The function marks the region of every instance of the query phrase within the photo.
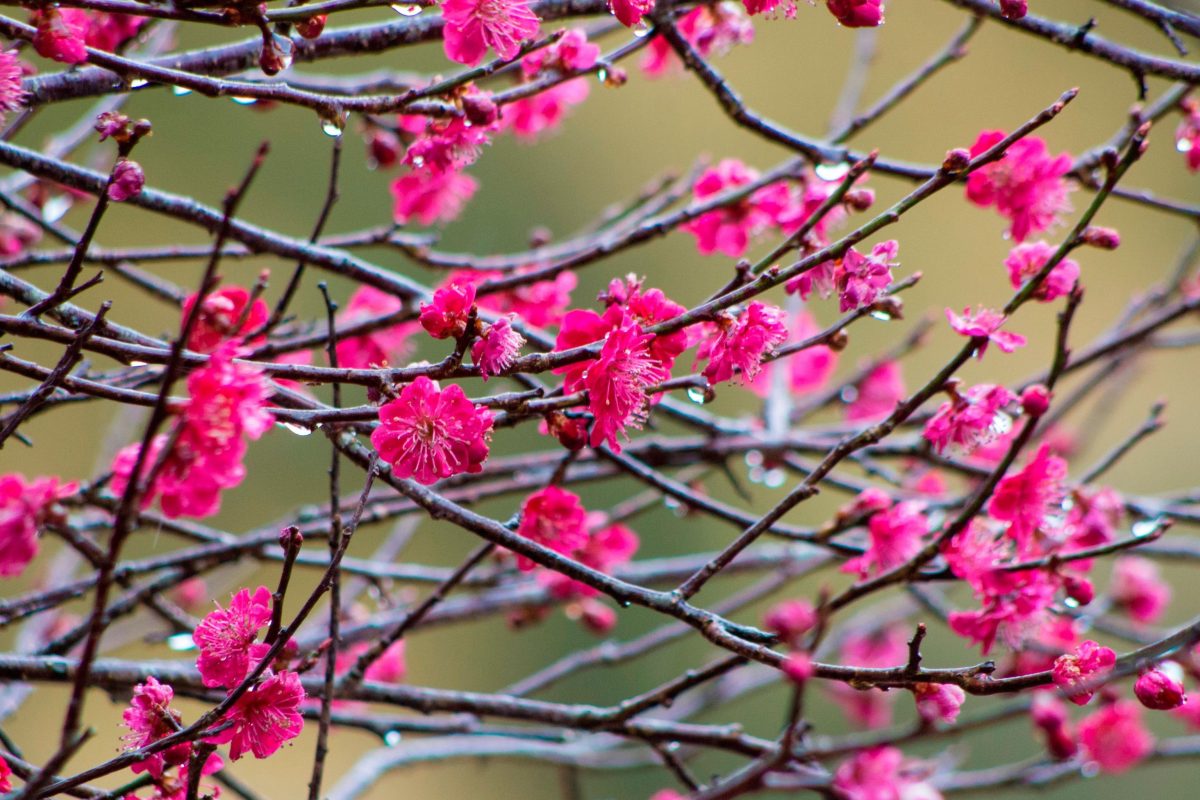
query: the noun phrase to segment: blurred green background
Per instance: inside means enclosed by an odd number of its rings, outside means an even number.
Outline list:
[[[737,128],[696,81],[683,75],[649,81],[629,62],[629,84],[615,90],[594,82],[590,99],[570,115],[561,132],[532,147],[501,136],[471,171],[482,188],[460,219],[443,230],[442,247],[483,254],[522,249],[537,227],[565,236],[665,172],[682,173],[700,158],[738,157],[763,170],[786,158],[788,153]],[[969,146],[981,128],[1013,128],[1075,85],[1081,94],[1064,114],[1041,132],[1055,151],[1081,152],[1106,140],[1123,124],[1137,92],[1125,72],[986,22],[970,46],[970,54],[852,142],[894,158],[936,164],[950,148]],[[284,107],[269,111],[153,88],[136,93],[124,111],[153,120],[155,134],[137,151],[150,185],[217,205],[224,190],[239,178],[259,140],[270,139],[272,154],[243,208],[246,219],[291,235],[307,236],[323,199],[331,143],[311,113]],[[901,275],[922,271],[925,280],[905,295],[906,321],[855,325],[841,372],[900,339],[923,313],[939,320],[927,346],[904,362],[911,387],[919,384],[959,345],[940,319],[944,306],[1001,305],[1010,292],[1002,261],[1009,247],[997,214],[969,206],[958,189],[941,192],[885,233],[900,240]],[[1136,449],[1107,478],[1122,491],[1153,494],[1197,486],[1196,362],[1192,350],[1150,353],[1107,394],[1075,413],[1069,426],[1079,439],[1072,472],[1078,474],[1142,421],[1152,401],[1168,399],[1168,431]],[[856,33],[836,27],[825,10],[801,5],[796,20],[756,20],[756,41],[716,62],[753,109],[806,134],[823,135],[855,48]],[[596,639],[557,613],[538,626],[510,632],[502,618],[417,632],[408,644],[409,682],[415,685],[493,691]],[[369,798],[643,798],[671,783],[662,768],[570,773],[562,767],[495,759],[417,766],[386,775]],[[1087,293],[1072,335],[1081,344],[1102,332],[1133,297],[1171,272],[1195,231],[1194,223],[1114,199],[1096,221],[1122,231],[1120,250],[1078,252]],[[290,519],[297,506],[325,502],[328,449],[322,437],[300,437],[278,428],[251,448],[246,483],[227,495],[215,525],[236,532]],[[131,440],[140,417],[105,405],[85,404],[57,408],[26,425],[34,450],[13,444],[0,453],[0,470],[85,478],[105,468],[114,450]],[[636,271],[680,302],[692,305],[729,278],[730,259],[697,256],[691,236],[675,234],[583,270],[574,305],[587,306],[610,277]],[[929,0],[893,0],[864,89],[862,108],[941,48],[966,20],[959,11]],[[692,641],[663,649],[633,665],[585,672],[542,695],[550,700],[592,703],[615,702],[716,657],[712,647]],[[353,120],[347,132],[341,196],[327,231],[352,230],[390,221],[389,173],[369,171]],[[718,549],[732,536],[730,527],[658,508],[636,519],[645,557]],[[1194,765],[1178,763],[1124,776],[1079,781],[1038,795],[1058,798],[1143,796],[1149,784],[1158,798],[1194,796]],[[961,375],[968,382],[1017,380],[1047,365],[1054,325],[1052,308],[1026,308],[1010,326],[1032,341],[1020,354],[968,365]],[[245,758],[233,771],[267,799],[302,797],[308,780],[315,725],[266,763]],[[1164,36],[1142,20],[1087,0],[1033,0],[1034,12],[1077,23],[1095,15],[1101,35],[1169,56]],[[933,756],[946,745],[969,768],[1026,758],[1039,751],[1024,719],[912,752]],[[1200,192],[1173,146],[1173,115],[1152,134],[1150,152],[1128,177],[1128,184],[1194,203]],[[2,727],[39,763],[53,752],[66,690],[41,687]],[[105,246],[207,241],[200,231],[125,205],[107,215],[97,240]],[[112,277],[81,304],[114,299],[111,318],[153,333],[169,331],[179,317]],[[705,721],[742,721],[752,733],[774,736],[786,712],[784,689],[777,685],[700,717]],[[128,698],[92,693],[86,720],[99,732],[70,766],[77,768],[108,758],[120,747],[119,715]],[[410,562],[456,565],[476,542],[445,523],[425,523],[402,556]],[[299,68],[303,71],[358,72],[380,67],[450,72],[438,45]],[[335,732],[326,787],[379,742],[360,732]],[[114,656],[143,657],[164,652],[138,642],[156,623],[142,616],[113,628]],[[927,664],[971,664],[978,656],[940,625],[932,625]],[[236,587],[275,582],[274,573],[232,564],[209,580],[210,596],[222,600]],[[17,140],[33,147],[91,106],[77,101],[43,113]],[[1198,604],[1189,567],[1168,568],[1175,590],[1170,623],[1192,617]],[[263,258],[227,262],[221,271],[229,281],[249,285],[264,266],[286,276],[290,264]],[[589,508],[603,509],[639,490],[623,479],[579,490]],[[1,595],[17,594],[46,579],[57,548],[51,542],[25,577],[0,587]],[[653,614],[623,609],[614,636],[623,641],[660,624]],[[815,697],[810,718],[820,734],[847,730],[835,705]],[[796,524],[819,524],[843,498],[831,493],[792,512]],[[142,530],[126,551],[131,558],[180,546],[169,536]],[[438,280],[394,251],[369,251],[374,262],[429,282]],[[725,390],[713,408],[724,413],[756,414],[759,403],[751,394]],[[496,435],[497,454],[544,446],[524,428]],[[312,318],[322,311],[312,270],[294,308]],[[880,209],[910,189],[906,182],[874,177]],[[350,554],[368,557],[390,526],[363,529]],[[195,284],[199,264],[151,267],[187,287]],[[58,349],[18,341],[17,354],[53,364]],[[733,578],[716,583],[699,598],[709,604],[747,582]],[[789,593],[810,596],[839,576],[824,575],[795,585]],[[483,512],[506,519],[519,501],[506,498],[481,505]],[[753,485],[752,511],[768,508],[780,491]],[[103,166],[111,156],[108,146],[87,147],[79,160]],[[696,763],[701,776],[737,765],[720,756]],[[706,484],[716,496],[742,504],[721,478]],[[1153,727],[1161,736],[1185,732],[1175,720],[1158,718]],[[349,14],[339,24],[387,18],[387,10]],[[345,301],[353,287],[335,277],[334,296]],[[813,311],[827,323],[837,309],[819,301]],[[65,221],[82,228],[88,209],[76,208]],[[44,269],[34,279],[51,286],[58,272]],[[424,588],[395,587],[399,597],[418,596]],[[0,647],[12,649],[17,633],[4,631]],[[898,719],[911,714],[911,703],[900,697]],[[1076,191],[1074,205],[1081,211],[1090,194]],[[995,701],[971,698],[968,713]],[[737,616],[756,621],[761,605]],[[26,385],[5,376],[3,388]],[[1167,84],[1151,80],[1154,95]]]

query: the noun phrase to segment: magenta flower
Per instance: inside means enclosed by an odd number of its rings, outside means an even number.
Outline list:
[[[1029,552],[1032,544],[1032,539],[1045,524],[1047,514],[1052,510],[1060,509],[1065,493],[1063,482],[1067,472],[1067,462],[1060,457],[1051,455],[1049,445],[1043,444],[1022,470],[1001,479],[988,504],[988,513],[995,519],[1011,523],[1008,533],[1019,545],[1022,553]]]
[[[839,296],[839,307],[842,312],[849,311],[871,305],[893,281],[892,267],[898,266],[895,262],[899,244],[893,239],[874,245],[870,254],[865,256],[851,246],[837,265],[835,273],[835,283]]]
[[[391,464],[395,477],[413,479],[425,485],[462,473],[479,473],[488,456],[493,420],[491,411],[470,401],[459,386],[452,385],[443,390],[429,378],[421,376],[401,390],[398,397],[379,408],[380,425],[371,433],[371,441],[383,461]]]
[[[621,305],[644,328],[669,320],[685,312],[685,307],[666,297],[662,290],[655,288],[643,290],[642,281],[631,274],[624,279],[613,279],[599,299],[609,305]],[[650,354],[662,363],[665,369],[670,370],[678,357],[689,345],[689,333],[686,328],[668,334],[656,335],[650,345]]]
[[[187,342],[188,348],[199,353],[213,353],[226,340],[242,341],[244,336],[260,329],[268,321],[269,311],[266,303],[260,296],[251,301],[251,293],[242,286],[223,286],[206,295]],[[191,294],[183,301],[182,316],[185,320],[196,302],[198,294]],[[265,337],[259,336],[245,344],[252,345],[265,341]]]
[[[476,302],[479,307],[501,314],[514,314],[531,327],[542,328],[559,324],[570,304],[570,296],[577,283],[577,276],[572,271],[563,271],[551,278],[526,284],[500,292],[493,292],[477,296]],[[468,282],[477,285],[484,281],[504,277],[504,273],[478,270],[461,270],[452,272],[448,280],[452,282]],[[515,274],[522,274],[520,269]]]
[[[563,350],[603,340],[600,357],[557,368],[554,372],[565,373],[564,389],[567,393],[587,389],[589,407],[594,419],[590,440],[593,448],[607,442],[616,452],[621,451],[617,436],[624,434],[627,427],[640,428],[648,415],[649,404],[645,388],[668,379],[669,373],[649,351],[654,335],[642,333],[635,319],[621,307],[609,306],[603,317],[589,310],[575,310],[567,314],[556,342],[555,350]]]
[[[407,323],[377,329],[361,335],[343,338],[337,343],[336,350],[339,368],[369,368],[387,366],[402,357],[406,351],[411,325]],[[397,297],[369,286],[364,285],[359,287],[351,297],[343,312],[338,315],[337,322],[340,327],[369,318],[393,314],[403,310],[403,302]]]
[[[481,60],[490,46],[500,58],[506,60],[513,59],[518,53],[522,42],[538,35],[539,19],[530,9],[527,0],[443,0],[444,49],[448,58],[459,63],[473,66]]]
[[[535,50],[524,57],[521,62],[522,75],[527,79],[532,79],[547,70],[552,70],[562,73],[590,70],[597,62],[601,54],[600,46],[587,40],[587,31],[581,28],[572,28],[566,30],[558,41],[549,47]]]
[[[951,445],[968,454],[1008,430],[1011,425],[1011,418],[1002,410],[1008,405],[1016,401],[1016,396],[1004,387],[991,384],[980,384],[970,388],[963,393],[952,391],[952,399],[942,404],[927,423],[923,433],[924,438],[930,442],[936,452],[941,453]]]
[[[1155,739],[1142,723],[1140,706],[1129,700],[1120,700],[1102,707],[1081,721],[1078,727],[1080,743],[1088,760],[1096,763],[1103,771],[1114,774],[1127,771],[1148,756],[1153,749]]]
[[[676,22],[679,33],[706,59],[723,55],[736,45],[752,43],[754,36],[754,28],[742,6],[734,2],[720,2],[710,5],[698,5]],[[656,78],[679,68],[681,63],[664,36],[655,36],[648,45],[640,66],[647,77]]]
[[[950,684],[918,683],[912,688],[918,715],[927,723],[941,722],[952,725],[957,719],[961,708],[965,700],[965,693],[962,688]]]
[[[784,600],[771,607],[764,616],[764,627],[779,636],[782,641],[793,647],[797,647],[800,638],[818,622],[818,616],[812,604],[804,600]]]
[[[881,746],[861,750],[838,767],[831,786],[839,800],[941,800],[942,795],[925,780],[928,770],[917,762],[906,760],[901,751],[891,746]]]
[[[190,398],[183,415],[184,435],[191,446],[202,451],[211,458],[241,443],[242,438],[258,439],[271,427],[274,417],[266,408],[269,389],[261,371],[249,365],[236,363],[231,360],[237,346],[227,343],[213,353],[208,364],[189,375],[187,382]]]
[[[6,759],[0,754],[0,792],[8,792],[12,790],[11,777],[12,771]]]
[[[91,47],[111,52],[115,52],[124,44],[138,33],[148,20],[144,17],[120,13],[92,12],[85,36],[86,44]]]
[[[423,171],[414,171],[395,179],[390,188],[395,200],[393,214],[396,223],[407,224],[414,219],[427,226],[435,223],[452,221],[459,216],[464,205],[471,199],[477,188],[477,182],[469,176],[451,170],[439,173],[431,173]]]
[[[549,486],[530,495],[523,504],[520,523],[517,532],[528,539],[563,555],[570,555],[588,544],[587,513],[576,494],[555,486]],[[532,571],[537,565],[526,556],[517,554],[518,568],[525,572]]]
[[[906,392],[899,364],[893,360],[879,364],[856,388],[857,392],[853,400],[846,408],[846,416],[849,421],[859,421],[876,420],[891,414],[897,405],[905,396]]]
[[[641,22],[642,18],[652,12],[655,6],[654,0],[608,0],[608,5],[610,10],[620,23],[631,28]]]
[[[884,23],[884,0],[826,0],[828,9],[841,25],[853,28],[878,26]]]
[[[1060,655],[1054,662],[1052,669],[1053,681],[1075,705],[1086,705],[1091,699],[1102,681],[1103,676],[1111,670],[1115,664],[1116,658],[1114,651],[1088,639],[1078,646],[1073,653]]]
[[[756,190],[748,197],[731,204],[706,212],[686,223],[681,227],[696,238],[698,251],[705,256],[718,252],[733,258],[739,258],[744,255],[752,238],[773,225],[777,225],[779,219],[789,207],[791,199],[787,184],[778,182]],[[707,169],[699,178],[693,188],[694,199],[700,201],[756,180],[759,174],[736,159],[724,159],[715,167]]]
[[[869,545],[863,554],[846,562],[841,568],[842,572],[857,574],[860,579],[883,573],[906,562],[919,552],[929,528],[929,522],[922,512],[924,505],[916,501],[905,501],[897,504],[888,509],[874,513],[868,520]]]
[[[1057,584],[1043,571],[1022,572],[1004,592],[985,595],[981,608],[973,611],[954,611],[948,617],[949,626],[957,634],[980,644],[982,653],[987,655],[999,635],[1009,644],[1019,643],[1042,623],[1057,591]]]
[[[49,6],[32,11],[31,22],[37,29],[33,42],[34,48],[39,55],[65,64],[80,64],[87,60],[85,37],[89,24],[89,17],[87,12],[80,9]]]
[[[57,477],[43,477],[27,481],[21,473],[10,473],[0,476],[0,577],[13,577],[19,575],[35,557],[39,549],[38,530],[45,522],[59,514],[55,507],[58,500],[78,490],[77,483],[60,484]]]
[[[458,283],[450,281],[436,290],[430,303],[421,303],[420,308],[419,323],[435,339],[460,338],[465,334],[469,315],[475,303],[475,287],[468,283]]]
[[[179,437],[151,486],[141,496],[141,508],[149,508],[157,498],[165,517],[172,519],[184,516],[202,518],[219,512],[221,490],[237,487],[245,477],[244,464],[245,444],[239,439],[215,455],[196,448],[185,430]],[[140,443],[132,443],[118,452],[112,464],[113,476],[109,487],[114,495],[121,496],[125,492],[141,448]],[[162,450],[171,439],[167,434],[161,434],[152,441],[139,478],[143,481],[154,463],[159,460]]]
[[[571,107],[582,104],[591,92],[585,78],[577,78],[551,86],[528,97],[521,98],[504,105],[501,110],[501,123],[504,128],[511,129],[516,137],[527,142],[535,141],[544,134],[557,130]]]
[[[514,362],[526,340],[520,333],[513,328],[509,318],[501,318],[487,328],[472,345],[472,359],[479,368],[481,376],[485,382],[491,377],[508,369]]]
[[[1171,710],[1184,705],[1187,701],[1186,693],[1182,684],[1155,667],[1142,673],[1134,684],[1135,697],[1146,707],[1155,710]]]
[[[1040,272],[1057,249],[1043,241],[1020,244],[1011,250],[1005,261],[1012,287],[1017,289]],[[1080,274],[1079,265],[1073,260],[1065,258],[1056,264],[1034,292],[1032,297],[1042,302],[1050,302],[1060,297],[1068,295],[1075,287]]]
[[[824,387],[836,369],[838,361],[838,353],[826,345],[815,345],[787,355],[788,385],[795,394],[808,394],[818,391]],[[793,318],[791,341],[798,342],[811,338],[822,330],[808,311],[802,311]],[[774,361],[761,364],[759,375],[748,385],[757,395],[765,397],[770,390],[772,370],[776,367]]]
[[[199,650],[197,665],[205,686],[232,689],[242,682],[256,664],[269,651],[269,645],[256,641],[260,631],[271,622],[273,605],[271,592],[266,586],[259,586],[252,595],[249,589],[242,589],[232,596],[228,609],[219,606],[205,617],[195,629],[193,639]]]
[[[130,732],[123,737],[128,749],[141,749],[182,729],[180,714],[169,706],[173,699],[173,688],[169,685],[160,683],[152,676],[148,676],[146,682],[135,686],[130,705],[123,713],[123,722]],[[167,767],[185,764],[191,752],[191,742],[184,742],[156,753],[130,767],[136,773],[147,771],[156,778],[160,778]]]
[[[948,307],[945,311],[947,320],[954,331],[963,336],[974,338],[985,339],[976,349],[975,354],[976,358],[982,359],[990,343],[994,343],[1002,352],[1011,353],[1028,342],[1026,338],[1018,334],[999,330],[1008,318],[993,310],[980,306],[975,313],[971,314],[970,308],[965,308],[961,317]]]
[[[145,184],[145,177],[141,166],[135,161],[123,158],[114,167],[113,178],[107,189],[107,195],[113,202],[123,202],[140,194]]]
[[[23,87],[22,81],[24,74],[17,52],[13,50],[0,50],[0,123],[2,123],[6,112],[16,111],[23,107],[27,94]]]
[[[1139,623],[1152,624],[1159,620],[1170,602],[1171,590],[1154,562],[1138,556],[1122,556],[1114,561],[1109,591],[1111,600],[1114,606]]]
[[[796,5],[795,0],[742,0],[744,6],[747,12],[751,15],[765,14],[772,15],[777,8],[782,9],[784,16],[788,19],[794,19],[796,15]]]
[[[1067,197],[1069,190],[1064,178],[1072,166],[1072,158],[1067,152],[1054,157],[1050,156],[1044,139],[1030,136],[1015,142],[999,160],[977,169],[967,179],[966,195],[969,200],[980,207],[996,206],[997,212],[1011,220],[1010,233],[1017,242],[1023,242],[1029,235],[1045,231],[1053,225],[1059,213],[1071,209]],[[969,152],[972,158],[979,156],[1005,138],[1003,131],[983,131]]]
[[[233,723],[231,727],[207,740],[219,744],[231,742],[230,758],[237,761],[249,750],[258,759],[267,758],[278,750],[283,743],[299,735],[303,726],[300,706],[306,695],[297,674],[288,670],[270,675],[255,688],[241,696],[228,713],[227,719]]]
[[[460,171],[477,160],[482,147],[490,143],[490,133],[497,126],[475,124],[465,116],[441,120],[431,121],[423,133],[409,145],[402,162],[414,170],[435,174]]]
[[[763,356],[769,355],[788,338],[783,311],[776,307],[753,300],[737,318],[721,315],[717,322],[708,324],[709,336],[700,345],[697,352],[697,362],[708,359],[703,375],[711,385],[736,378],[740,381],[752,382],[761,370]]]

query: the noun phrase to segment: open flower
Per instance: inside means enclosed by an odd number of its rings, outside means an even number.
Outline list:
[[[383,461],[391,465],[395,477],[412,479],[427,485],[456,474],[480,472],[488,456],[493,420],[490,410],[472,403],[457,384],[441,390],[437,383],[422,375],[402,389],[397,398],[379,408],[380,425],[372,432],[371,441]]]

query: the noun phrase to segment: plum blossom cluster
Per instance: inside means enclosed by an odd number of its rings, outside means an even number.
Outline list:
[[[24,460],[47,451],[30,419],[114,403],[154,410],[117,421],[98,473],[27,466],[0,475],[0,628],[12,652],[0,652],[1,722],[41,683],[69,686],[58,752],[16,747],[7,721],[0,736],[0,793],[39,798],[114,792],[125,800],[255,797],[240,776],[247,755],[266,760],[286,795],[301,757],[310,795],[355,800],[409,765],[520,754],[561,764],[576,796],[592,771],[661,765],[676,782],[651,800],[806,794],[841,800],[937,800],[1198,756],[1199,715],[1200,625],[1169,581],[1200,558],[1186,530],[1200,521],[1195,486],[1130,489],[1115,468],[1163,425],[1162,408],[1108,448],[1106,416],[1154,359],[1194,349],[1200,298],[1197,247],[1134,292],[1127,283],[1158,265],[1105,271],[1102,259],[1142,231],[1095,224],[1117,202],[1195,223],[1195,202],[1126,184],[1152,137],[1170,139],[1179,179],[1200,171],[1200,77],[1191,63],[1123,47],[1107,20],[1103,39],[1024,0],[954,0],[965,25],[944,48],[876,99],[870,51],[886,18],[926,13],[882,0],[722,0],[676,5],[650,0],[440,0],[380,9],[371,3],[158,4],[129,16],[129,2],[33,3],[25,23],[0,19],[12,48],[0,48],[0,161],[20,171],[0,181],[0,295],[0,368],[32,383],[0,395],[0,443]],[[683,164],[561,236],[536,223],[516,234],[466,212],[498,156],[560,135],[628,83],[671,94],[667,79],[693,80],[735,124],[787,153],[762,171],[736,156]],[[981,22],[997,34],[1035,36],[1132,73],[1142,94],[1116,133],[1060,153],[1056,121],[1074,91],[1014,127],[947,142],[941,163],[913,161],[863,132],[966,56]],[[316,114],[335,145],[317,225],[296,234],[263,223],[265,145],[221,207],[149,186],[131,152],[150,127],[122,113],[168,86],[181,113],[224,96],[265,114],[285,105]],[[824,139],[793,130],[750,107],[715,62],[766,37],[810,25],[855,63]],[[491,186],[518,215],[540,180],[568,198],[599,192],[595,171],[657,153],[641,133],[632,144],[607,134],[567,153],[589,169],[525,171]],[[945,259],[900,222],[937,193],[967,210],[993,242]],[[201,244],[127,245],[106,215],[160,214],[215,235]],[[123,753],[86,768],[74,760],[102,691],[122,703]],[[429,51],[364,74],[310,72],[332,56],[389,52],[419,42]],[[1177,48],[1200,31],[1188,13],[1143,2],[1113,4],[1149,19]],[[1000,723],[1033,734],[1013,764],[970,766]],[[116,280],[183,319],[164,336],[121,294],[95,304]],[[1108,326],[1076,323],[1086,287],[1129,303]],[[364,187],[380,218],[336,232],[343,197]],[[96,108],[44,142],[46,109],[67,100]],[[256,528],[220,509],[229,492],[254,480]],[[259,475],[248,475],[248,449],[276,425],[282,430],[255,448],[288,452]],[[362,134],[367,180],[343,163],[346,132]],[[191,32],[251,31],[246,40],[198,46]],[[762,719],[729,719],[742,700],[762,689]],[[361,747],[357,764],[335,779],[333,754]],[[521,635],[522,659],[510,659],[495,638]],[[296,265],[285,283],[260,265],[267,259]],[[817,74],[806,64],[771,66],[775,76]],[[196,292],[178,266],[206,262]],[[516,238],[513,252],[460,252]],[[304,477],[320,469],[329,489],[311,494]],[[938,314],[910,308],[936,289]],[[96,133],[117,158],[91,158]],[[478,625],[448,645],[441,631]]]

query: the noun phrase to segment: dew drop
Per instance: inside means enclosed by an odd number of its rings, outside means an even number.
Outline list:
[[[1093,778],[1100,774],[1101,768],[1097,762],[1093,761],[1089,761],[1080,765],[1080,775],[1084,778]]]
[[[1063,601],[1064,605],[1069,608],[1074,609],[1079,607],[1080,605],[1079,601],[1072,597],[1065,597]]]
[[[706,382],[703,386],[692,386],[687,389],[686,393],[688,398],[694,403],[701,405],[710,403],[716,398],[716,393],[711,385]]]
[[[597,72],[597,77],[600,83],[605,84],[609,76],[608,70],[604,68],[600,68]]]
[[[308,436],[312,434],[312,429],[289,422],[280,421],[275,424],[299,436]]]
[[[65,195],[60,195],[51,198],[44,203],[41,210],[41,214],[43,221],[50,222],[55,222],[62,218],[73,205],[69,197]]]
[[[402,734],[396,730],[389,730],[384,735],[384,742],[389,747],[395,747],[399,745],[403,738]]]
[[[285,70],[291,67],[294,59],[294,45],[291,39],[277,34],[272,34],[272,39],[273,47],[277,56],[280,69]]]
[[[869,312],[869,315],[876,320],[887,322],[893,319],[892,315],[886,311],[881,309],[877,309]]]
[[[651,32],[651,26],[643,19],[638,22],[632,29],[632,33],[639,38],[643,38]]]
[[[130,89],[136,89],[141,88],[148,85],[149,81],[141,78],[137,78],[130,81]]]
[[[1145,538],[1154,534],[1161,526],[1161,518],[1142,520],[1135,523],[1131,526],[1131,532],[1134,538]]]
[[[847,175],[850,170],[850,165],[845,162],[837,162],[835,163],[825,163],[817,165],[814,171],[817,176],[823,180],[828,181],[836,181],[841,179]]]
[[[185,87],[179,86],[172,86],[172,93],[176,96],[185,96],[191,94],[192,90]]]
[[[761,483],[768,488],[779,488],[783,486],[786,481],[786,474],[784,470],[776,468],[764,471]]]
[[[343,111],[335,117],[327,117],[323,116],[321,119],[321,128],[324,134],[333,138],[337,138],[343,135],[348,115]]]
[[[1187,137],[1181,137],[1176,142],[1176,150],[1181,153],[1190,153],[1195,146],[1195,140]]]
[[[131,360],[129,363],[130,366],[137,367],[147,366],[148,362],[137,360]]]
[[[186,651],[195,649],[196,645],[190,632],[184,632],[172,635],[167,638],[166,643],[168,648],[174,651]]]
[[[257,101],[255,98],[242,96],[231,96],[231,100],[235,103],[241,105],[254,105]]]
[[[413,17],[419,15],[423,10],[423,6],[418,4],[394,4],[390,6],[394,11],[402,16],[409,17]]]

